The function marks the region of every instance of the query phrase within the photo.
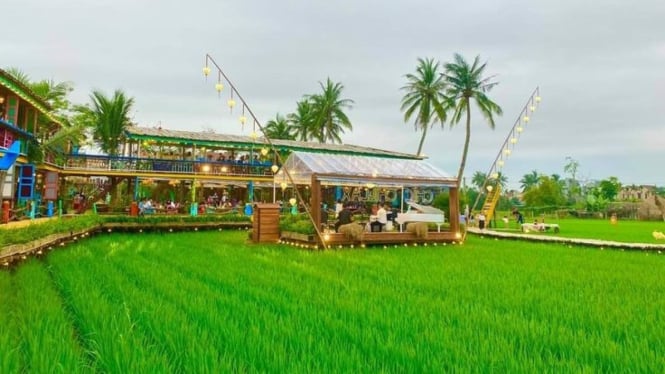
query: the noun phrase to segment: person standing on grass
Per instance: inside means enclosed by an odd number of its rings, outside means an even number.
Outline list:
[[[486,217],[485,216],[482,212],[480,212],[477,217],[478,221],[478,226],[480,230],[484,230],[485,226]]]

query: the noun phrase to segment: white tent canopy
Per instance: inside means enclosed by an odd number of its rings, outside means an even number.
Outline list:
[[[342,154],[315,153],[296,151],[291,153],[282,167],[275,175],[275,183],[291,183],[285,174],[284,169],[288,171],[295,184],[310,185],[312,174],[316,174],[322,185],[361,185],[372,184],[378,186],[434,186],[449,187],[458,185],[455,178],[423,160],[388,158]]]

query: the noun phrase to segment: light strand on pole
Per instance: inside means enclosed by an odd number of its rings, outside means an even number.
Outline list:
[[[230,88],[230,98],[227,102],[232,114],[233,107],[237,104],[234,99],[234,94],[240,101],[242,107],[252,119],[254,124],[254,128],[258,127],[271,150],[275,153],[275,157],[281,166],[285,166],[282,158],[277,149],[265,132],[264,128],[254,114],[250,107],[228,77],[210,54],[206,54],[205,59],[205,66],[203,71],[206,78],[210,72],[209,64],[215,67],[220,75]],[[304,202],[303,198],[295,183],[290,171],[286,167],[282,167],[283,173],[288,179],[292,186],[298,200],[302,202],[306,212],[312,223],[318,237],[324,248],[328,247],[324,240],[323,235],[318,224],[315,222],[310,209]],[[283,181],[281,186],[284,190],[287,181]]]
[[[491,182],[495,184],[500,183],[501,170],[505,165],[505,161],[512,153],[517,144],[519,139],[530,120],[537,107],[541,101],[539,87],[536,87],[517,117],[507,136],[499,149],[499,151],[488,171],[485,175],[485,179],[478,195],[472,207],[472,212],[476,209],[481,197],[487,189]]]

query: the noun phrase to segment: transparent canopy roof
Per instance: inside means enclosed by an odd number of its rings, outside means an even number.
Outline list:
[[[363,185],[372,184],[378,186],[456,186],[455,178],[423,160],[387,158],[366,156],[318,153],[296,151],[291,153],[282,167],[275,175],[275,182],[291,184],[283,169],[288,171],[295,184],[310,185],[312,175],[316,174],[322,185]]]

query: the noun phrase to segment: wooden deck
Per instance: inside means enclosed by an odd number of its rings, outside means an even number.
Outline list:
[[[434,231],[430,231],[426,238],[418,238],[415,233],[407,232],[365,232],[361,240],[353,240],[340,233],[329,233],[324,235],[326,245],[333,248],[340,246],[361,245],[405,245],[439,243],[449,243],[456,242],[460,240],[459,234],[449,231],[444,231],[438,232]],[[308,245],[308,246],[319,245],[317,235],[305,235],[282,232],[281,239],[283,242]]]

